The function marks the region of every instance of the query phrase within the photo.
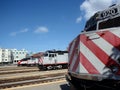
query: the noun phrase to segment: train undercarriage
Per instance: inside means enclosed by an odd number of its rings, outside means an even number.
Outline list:
[[[82,90],[80,89],[85,90],[89,90],[90,89],[95,90],[99,89],[112,90],[119,90],[120,88],[120,80],[104,79],[106,80],[98,81],[83,79],[79,79],[70,75],[66,75],[66,80],[69,82],[70,90]]]
[[[48,64],[46,65],[38,65],[39,70],[49,70],[62,69],[67,69],[67,64]]]

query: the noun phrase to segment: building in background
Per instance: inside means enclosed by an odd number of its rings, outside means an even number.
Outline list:
[[[10,49],[6,49],[0,48],[0,62],[1,64],[5,64],[12,63],[12,56],[11,58],[12,54]]]
[[[28,53],[28,51],[24,49],[20,50],[15,49],[11,49],[12,57],[11,55],[13,62],[13,64],[17,64],[18,61],[22,59],[27,57]]]

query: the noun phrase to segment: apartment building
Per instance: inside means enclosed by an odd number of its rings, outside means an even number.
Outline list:
[[[0,63],[6,63],[4,64],[11,63],[12,63],[11,50],[7,49],[0,48]]]
[[[28,52],[28,51],[24,49],[20,50],[15,49],[11,49],[12,54],[13,64],[17,64],[18,61],[26,57]]]
[[[24,49],[20,50],[14,49],[8,49],[0,48],[0,64],[6,64],[10,63],[17,64],[18,61],[24,58],[28,55],[28,53],[27,55],[28,51]]]

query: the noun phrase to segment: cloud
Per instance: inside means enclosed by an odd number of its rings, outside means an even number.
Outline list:
[[[11,31],[10,36],[16,36],[18,34],[24,33],[28,32],[28,28],[26,28],[19,31],[13,32],[12,33]]]
[[[81,6],[80,4],[80,10],[84,12],[85,15],[84,16],[85,19],[89,19],[92,15],[98,11],[102,10],[109,7],[111,4],[112,6],[113,0],[85,0],[82,4]]]
[[[116,0],[116,3],[120,4],[120,0]]]
[[[81,16],[76,19],[76,23],[77,23],[81,22],[82,18]]]
[[[28,29],[26,28],[22,30],[19,32],[22,33],[28,32]]]
[[[109,7],[109,6],[113,4],[117,4],[120,3],[120,0],[86,0],[80,5],[80,10],[81,14],[80,18],[81,17],[80,19],[84,19],[83,18],[86,20],[87,20],[93,15],[95,14],[93,13],[97,13],[95,12],[100,11],[104,9]],[[79,16],[76,21],[77,22],[81,21],[80,20],[79,19]]]
[[[11,31],[10,36],[16,36],[17,34],[17,32],[12,32]]]
[[[37,34],[42,33],[47,33],[48,32],[48,28],[46,27],[41,26],[39,27],[33,32]]]

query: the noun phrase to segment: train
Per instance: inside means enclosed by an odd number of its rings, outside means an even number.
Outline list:
[[[22,59],[17,62],[17,66],[27,66],[27,60],[31,58],[24,58]]]
[[[37,66],[38,64],[38,58],[30,57],[26,57],[28,58],[24,58],[18,61],[17,66]]]
[[[45,70],[60,69],[67,69],[68,63],[68,51],[66,50],[47,50],[44,52],[40,52],[33,55],[29,57],[21,59],[22,60],[19,60],[17,65],[20,66],[36,66],[40,69],[38,70]]]
[[[67,69],[68,65],[68,51],[66,50],[61,51],[63,50],[48,50],[42,54],[41,55],[39,58],[38,68],[41,70],[45,70],[60,69]]]
[[[86,90],[87,88],[98,87],[103,87],[107,89],[117,90],[120,89],[120,4],[115,4],[117,5],[113,5],[101,11],[96,12],[86,23],[84,30],[69,43],[68,54],[68,72],[66,75],[66,79],[68,82],[70,86],[70,90],[82,90],[80,89]]]
[[[39,62],[39,58],[41,55],[42,53],[43,55],[43,52],[39,52],[39,53],[34,54],[30,56],[28,56],[18,61],[17,66],[37,66]]]

